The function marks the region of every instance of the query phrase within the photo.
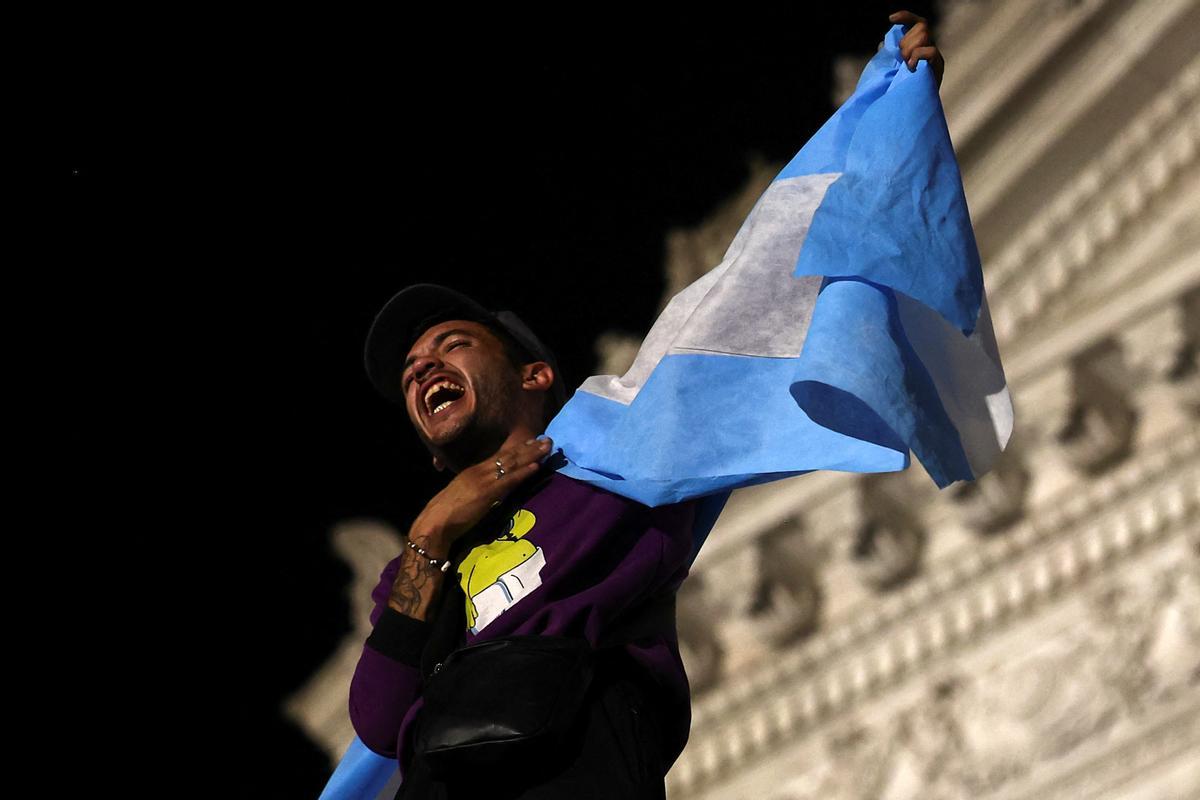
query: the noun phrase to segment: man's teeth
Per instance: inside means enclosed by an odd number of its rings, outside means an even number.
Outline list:
[[[442,379],[427,388],[424,399],[428,407],[430,400],[434,393],[440,389],[447,388],[459,392],[460,397],[466,391],[463,387],[447,379]],[[441,404],[435,409],[430,409],[431,413],[437,413],[437,411],[443,409],[451,400]]]

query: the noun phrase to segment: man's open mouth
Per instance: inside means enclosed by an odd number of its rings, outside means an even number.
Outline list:
[[[443,411],[465,394],[465,388],[447,379],[443,379],[426,388],[424,400],[427,412],[431,415],[435,415]]]

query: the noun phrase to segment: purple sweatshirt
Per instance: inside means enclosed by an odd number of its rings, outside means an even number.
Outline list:
[[[465,556],[457,573],[448,573],[445,580],[458,580],[465,596],[464,623],[466,644],[517,634],[582,636],[594,645],[623,612],[641,605],[658,592],[676,590],[686,575],[692,542],[693,501],[653,508],[556,473],[520,504],[505,533],[488,543],[477,545]],[[366,641],[349,690],[349,712],[360,740],[375,753],[397,759],[403,772],[411,760],[411,725],[422,704],[420,658],[433,624],[402,614],[386,604],[401,561],[400,555],[387,564],[372,595],[375,605],[370,617],[374,629]],[[665,715],[663,754],[668,766],[676,760],[688,738],[691,713],[689,688],[673,623],[655,637],[624,648],[660,688],[656,694]]]

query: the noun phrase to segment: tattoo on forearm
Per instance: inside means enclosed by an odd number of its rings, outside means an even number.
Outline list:
[[[413,616],[421,616],[429,604],[441,581],[442,572],[432,567],[418,554],[406,546],[399,571],[390,591],[390,605],[403,613]]]

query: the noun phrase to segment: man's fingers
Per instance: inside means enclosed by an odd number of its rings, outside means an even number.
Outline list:
[[[942,65],[942,59],[936,47],[932,46],[916,48],[907,58],[906,61],[911,71],[915,71],[917,62],[921,60],[927,60],[937,73]]]
[[[913,13],[905,10],[902,10],[889,15],[889,21],[895,24],[899,24],[909,26],[925,22],[924,18],[920,17]]]
[[[904,35],[900,43],[900,48],[902,56],[906,61],[915,49],[933,44],[928,26],[924,22],[916,24]]]
[[[918,60],[927,60],[933,70],[939,87],[944,69],[944,61],[933,40],[932,33],[926,20],[909,11],[898,11],[889,16],[889,21],[909,27],[900,41],[901,58],[905,61],[910,71],[915,71]]]
[[[529,440],[523,444],[497,453],[491,463],[493,471],[492,478],[487,480],[488,485],[485,491],[493,500],[490,507],[495,508],[507,494],[538,471],[540,460],[551,448],[551,440]]]
[[[522,444],[498,453],[494,461],[500,461],[505,472],[503,477],[535,471],[542,457],[549,452],[552,446],[552,441],[548,439],[531,439]]]

